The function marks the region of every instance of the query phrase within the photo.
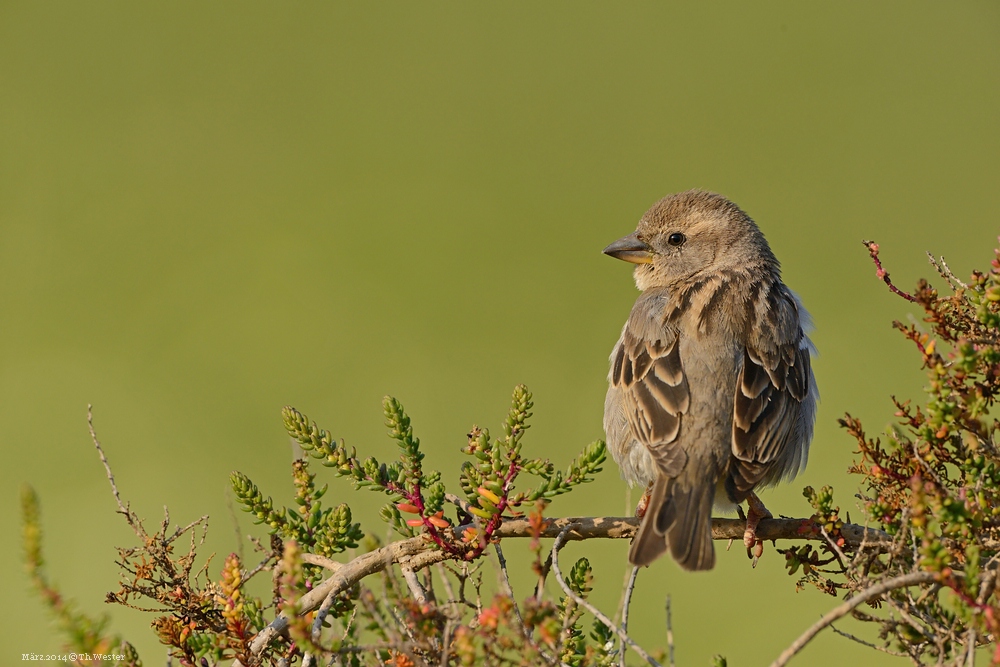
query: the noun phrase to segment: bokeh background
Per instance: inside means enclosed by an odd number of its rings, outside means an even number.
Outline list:
[[[848,409],[877,433],[892,420],[889,394],[920,398],[923,379],[915,353],[889,325],[913,312],[878,282],[860,240],[877,239],[893,278],[905,288],[931,273],[923,251],[942,253],[960,277],[989,263],[998,226],[1000,4],[908,2],[875,3],[508,4],[8,3],[0,4],[0,413],[1,424],[0,663],[59,648],[59,638],[21,571],[17,507],[20,484],[32,483],[41,495],[50,575],[87,612],[108,612],[150,665],[163,664],[147,615],[103,605],[105,591],[116,589],[115,546],[131,544],[86,431],[88,402],[124,496],[154,522],[167,504],[177,522],[212,515],[208,554],[237,548],[226,479],[240,469],[279,501],[290,498],[290,451],[278,410],[291,403],[368,455],[395,456],[382,424],[380,398],[392,393],[409,409],[431,465],[455,480],[457,454],[472,423],[498,428],[516,382],[533,389],[537,413],[525,447],[563,465],[585,444],[600,437],[607,357],[635,296],[628,266],[600,255],[604,245],[630,231],[648,206],[667,193],[698,186],[725,193],[757,219],[814,319],[822,402],[810,467],[799,480],[764,496],[776,513],[806,515],[802,486],[830,484],[855,518],[852,443],[835,422]],[[735,546],[710,574],[684,574],[666,558],[642,573],[633,613],[635,636],[648,647],[665,645],[663,599],[672,595],[678,665],[706,665],[719,652],[734,665],[764,665],[835,601],[809,589],[798,594],[771,546],[756,571]],[[611,462],[596,483],[553,504],[552,514],[618,514],[625,511],[625,488]],[[613,612],[625,570],[626,543],[569,545],[565,560],[588,554],[597,568],[596,603]],[[826,633],[805,651],[799,665],[886,664],[894,660]],[[376,499],[330,478],[332,500],[350,502],[369,528],[381,533]],[[241,514],[238,531],[262,534]],[[507,548],[516,566],[527,545]]]

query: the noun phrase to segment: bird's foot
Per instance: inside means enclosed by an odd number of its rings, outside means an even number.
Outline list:
[[[645,516],[650,501],[653,484],[651,481],[647,487],[644,493],[636,507],[635,512],[635,516],[641,518]]]
[[[760,520],[774,517],[771,513],[754,493],[750,493],[747,499],[748,511],[746,517],[746,526],[743,539],[747,552],[748,557],[753,559],[752,567],[756,567],[758,561],[763,552],[763,541],[757,538],[756,530]]]

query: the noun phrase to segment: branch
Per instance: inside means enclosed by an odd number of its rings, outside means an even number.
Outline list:
[[[428,601],[427,594],[416,575],[416,571],[411,567],[405,565],[401,567],[404,579],[415,601],[422,606],[427,605]]]
[[[890,579],[880,584],[866,589],[829,612],[808,629],[773,662],[770,667],[782,667],[822,630],[840,618],[850,613],[853,609],[869,600],[889,591],[914,585],[932,582],[939,576],[935,573],[929,572],[915,572]]]
[[[303,615],[317,609],[328,595],[335,595],[350,588],[363,579],[396,564],[414,571],[454,558],[440,549],[423,534],[409,539],[398,541],[357,557],[341,567],[298,601],[297,607]],[[538,537],[555,538],[565,531],[564,541],[595,539],[631,539],[635,534],[642,519],[635,517],[567,517],[546,519]],[[758,526],[757,535],[761,540],[822,540],[821,527],[809,519],[763,519]],[[883,532],[847,523],[841,530],[847,545],[855,547],[877,548],[891,545],[891,538]],[[271,641],[288,629],[288,619],[281,614],[253,639],[250,647],[252,656],[257,657]],[[742,539],[745,529],[745,521],[738,519],[713,518],[712,533],[714,540]],[[504,519],[494,534],[495,539],[534,537],[529,519]],[[461,535],[466,526],[454,528],[454,534]]]

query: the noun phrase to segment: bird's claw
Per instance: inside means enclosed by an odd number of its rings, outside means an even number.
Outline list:
[[[653,483],[650,483],[647,487],[644,493],[636,507],[635,512],[635,517],[642,518],[645,516],[651,497]]]
[[[758,538],[756,530],[761,519],[774,518],[770,511],[765,507],[760,499],[753,492],[747,497],[748,510],[746,516],[746,526],[743,539],[747,552],[747,556],[753,560],[752,567],[755,568],[757,563],[763,552],[763,541]]]
[[[752,559],[752,568],[755,568],[763,552],[763,541],[758,539],[752,547],[747,547],[747,556]]]

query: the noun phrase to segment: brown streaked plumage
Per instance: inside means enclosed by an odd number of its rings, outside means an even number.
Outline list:
[[[711,526],[711,506],[749,502],[750,513],[745,541],[748,547],[759,545],[753,529],[765,511],[753,491],[795,475],[804,467],[812,434],[817,391],[810,365],[809,317],[792,292],[781,282],[779,264],[755,223],[734,204],[718,194],[694,190],[662,198],[641,218],[636,232],[605,248],[607,254],[637,264],[633,275],[641,293],[613,350],[604,419],[609,448],[628,483],[647,485],[648,502],[645,517],[629,555],[632,564],[647,565],[669,548],[674,559],[687,570],[706,570],[714,566]]]

